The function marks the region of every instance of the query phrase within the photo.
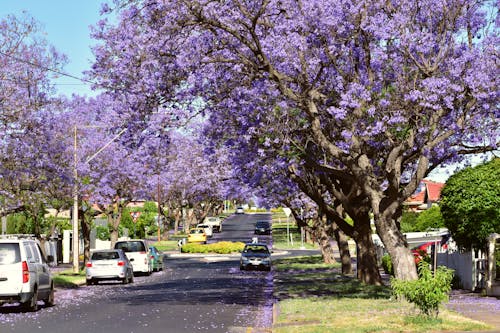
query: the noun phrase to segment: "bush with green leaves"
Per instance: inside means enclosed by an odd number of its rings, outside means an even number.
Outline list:
[[[437,317],[439,313],[439,308],[440,304],[448,300],[448,295],[451,289],[451,285],[454,274],[453,270],[443,266],[438,267],[434,273],[431,270],[429,264],[424,261],[420,261],[418,267],[419,279],[410,281],[391,278],[391,287],[396,297],[405,299],[416,306],[420,311],[420,313],[430,317]]]
[[[207,244],[190,243],[183,245],[180,252],[187,253],[212,253],[225,254],[241,252],[244,248],[245,244],[241,242],[233,242],[224,241],[220,242]]]
[[[394,272],[391,258],[389,254],[384,254],[381,259],[382,263],[382,267],[385,273],[387,274],[394,275]]]
[[[110,238],[110,234],[109,227],[107,226],[97,226],[96,229],[96,235],[97,239],[104,241],[109,240]]]
[[[415,231],[423,232],[431,229],[444,228],[444,221],[439,206],[435,205],[428,209],[423,211],[418,214],[415,225]]]

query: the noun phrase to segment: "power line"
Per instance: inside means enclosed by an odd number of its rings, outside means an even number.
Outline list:
[[[56,69],[45,66],[40,65],[25,59],[22,59],[7,53],[0,51],[0,55],[2,55],[12,59],[19,62],[38,68],[55,73],[59,75],[65,76],[88,84],[98,85],[95,82],[70,74],[61,71]]]

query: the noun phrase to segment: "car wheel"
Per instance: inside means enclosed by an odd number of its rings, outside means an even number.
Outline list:
[[[31,299],[26,302],[21,304],[22,307],[25,311],[34,312],[38,310],[38,292],[36,288],[35,288],[34,292],[31,298]]]
[[[130,283],[133,283],[134,281],[134,276],[132,272],[129,279]]]
[[[44,300],[45,306],[50,307],[54,306],[54,287],[52,283],[50,289],[48,296],[47,295],[47,299]]]
[[[240,266],[240,270],[244,270],[246,269],[242,266]]]
[[[86,285],[89,286],[94,284],[95,283],[91,280],[89,279],[87,280],[86,281]]]

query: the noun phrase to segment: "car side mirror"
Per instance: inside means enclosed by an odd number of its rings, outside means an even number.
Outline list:
[[[130,262],[134,261],[134,258],[132,258],[128,261],[132,261]]]

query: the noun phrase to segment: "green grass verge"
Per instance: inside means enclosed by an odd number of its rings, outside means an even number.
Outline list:
[[[151,245],[155,246],[159,251],[171,251],[178,250],[178,245],[177,247],[178,240],[168,240],[166,241],[162,241],[156,242]]]
[[[79,286],[85,284],[86,280],[85,274],[85,270],[80,271],[79,273],[75,273],[71,270],[66,270],[68,271],[63,271],[59,273],[55,273],[53,276],[53,279],[55,287],[66,288],[74,288]]]
[[[357,279],[341,275],[337,264],[331,265],[322,264],[320,256],[314,256],[274,260],[273,265],[275,272],[274,295],[278,301],[278,315],[273,326],[273,333],[298,332],[342,332],[346,333],[385,332],[413,332],[486,330],[488,326],[464,317],[448,310],[442,309],[438,318],[434,319],[419,315],[411,304],[401,301],[397,301],[391,298],[391,289],[386,286],[371,286],[360,283]]]
[[[300,229],[294,224],[290,223],[288,227],[288,231],[292,236],[293,242],[287,238],[287,223],[280,222],[273,222],[272,226],[273,248],[278,249],[299,249],[303,247],[306,249],[316,249],[319,247],[315,244],[303,243],[301,241],[301,234]]]
[[[278,259],[273,261],[273,266],[274,270],[278,271],[297,270],[309,270],[307,271],[321,270],[338,268],[342,267],[340,263],[329,264],[325,264],[323,260],[321,255],[315,255],[313,256],[307,256],[288,258]]]

